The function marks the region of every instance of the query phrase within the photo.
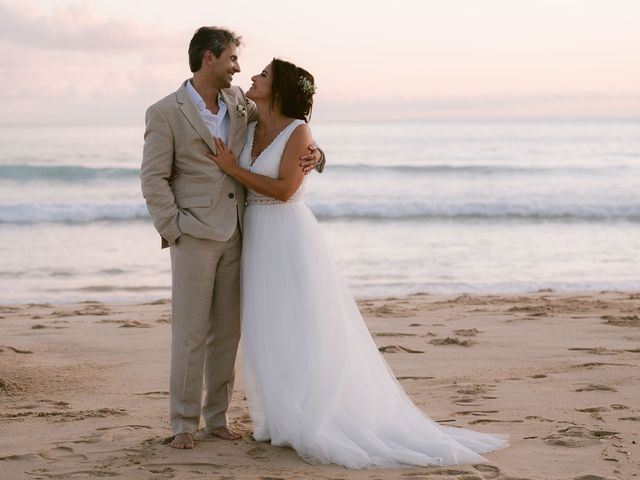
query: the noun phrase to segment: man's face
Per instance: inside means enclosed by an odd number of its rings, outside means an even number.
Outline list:
[[[231,86],[234,74],[241,71],[238,61],[238,54],[236,45],[232,42],[221,54],[219,58],[216,58],[212,51],[207,51],[206,53],[209,57],[211,68],[211,78],[215,83],[217,88],[227,88]]]

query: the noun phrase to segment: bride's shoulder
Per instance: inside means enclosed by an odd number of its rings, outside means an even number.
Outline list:
[[[300,137],[308,135],[311,136],[311,131],[309,125],[304,120],[296,119],[292,121],[290,128],[291,130],[291,137],[295,136]]]
[[[301,146],[307,147],[312,141],[312,137],[310,129],[308,125],[305,121],[301,120],[295,120],[290,124],[289,131],[290,129],[286,144],[290,147],[297,148]]]

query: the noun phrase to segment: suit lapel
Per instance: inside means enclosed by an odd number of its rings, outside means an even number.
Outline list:
[[[235,145],[238,128],[237,127],[239,119],[236,113],[237,102],[235,100],[227,91],[223,90],[222,89],[221,93],[224,103],[226,104],[230,120],[228,136],[227,140],[227,144],[231,149]]]
[[[213,143],[212,137],[208,129],[202,120],[200,113],[197,108],[189,98],[184,83],[176,93],[178,103],[180,104],[180,110],[187,120],[201,137],[209,147],[212,152],[216,153]]]

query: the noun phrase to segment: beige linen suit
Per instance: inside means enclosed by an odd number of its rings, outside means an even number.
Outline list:
[[[170,246],[172,269],[172,338],[170,396],[170,416],[173,433],[196,432],[202,412],[207,432],[226,424],[226,412],[233,392],[234,366],[240,334],[240,292],[241,222],[244,206],[244,187],[223,172],[203,153],[215,151],[211,135],[183,85],[178,90],[147,109],[141,177],[142,191],[155,226],[162,238],[162,247]],[[256,107],[237,86],[220,91],[230,118],[227,144],[237,157],[244,146],[248,122],[256,119]],[[205,398],[202,404],[203,378]]]

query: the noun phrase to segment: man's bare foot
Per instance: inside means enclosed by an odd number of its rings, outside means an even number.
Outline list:
[[[190,449],[194,448],[194,444],[193,437],[190,433],[186,432],[185,433],[181,433],[175,436],[170,444],[171,448],[182,449]]]
[[[232,431],[226,426],[222,426],[215,429],[208,433],[217,437],[227,440],[237,440],[241,438],[241,435],[237,433]]]

